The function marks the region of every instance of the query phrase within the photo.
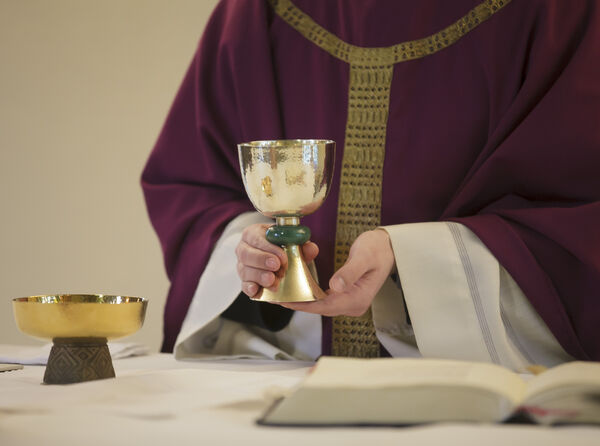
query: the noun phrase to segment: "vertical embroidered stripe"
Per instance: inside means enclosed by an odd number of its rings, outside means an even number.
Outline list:
[[[478,320],[481,330],[483,338],[491,360],[496,364],[500,364],[500,360],[488,325],[475,277],[469,257],[457,223],[447,223],[456,245],[466,277],[469,290]]]
[[[381,208],[381,190],[391,81],[393,72],[393,65],[376,66],[364,66],[350,65],[350,74],[348,114],[343,155],[338,206],[335,254],[334,258],[336,270],[340,268],[347,259],[350,247],[354,241],[361,233],[375,228],[380,224]],[[337,356],[349,356],[372,357],[379,356],[379,345],[377,340],[370,310],[360,318],[340,316],[333,319],[332,330],[332,353]]]
[[[505,328],[507,334],[509,338],[515,347],[523,356],[530,364],[536,364],[535,360],[534,360],[525,347],[521,342],[518,337],[509,319],[506,314],[503,304],[500,301],[500,311],[501,319]]]

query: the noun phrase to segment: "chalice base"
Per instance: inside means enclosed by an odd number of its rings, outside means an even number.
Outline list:
[[[43,383],[48,384],[68,384],[115,377],[115,374],[106,338],[54,338],[52,347],[46,368]]]
[[[265,302],[307,302],[319,300],[326,297],[326,293],[320,288],[315,279],[314,274],[315,272],[308,267],[302,255],[299,245],[282,245],[288,259],[288,266],[280,280],[276,292],[262,288],[252,299]]]

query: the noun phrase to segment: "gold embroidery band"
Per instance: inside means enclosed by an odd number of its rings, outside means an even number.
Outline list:
[[[269,0],[276,13],[285,21],[305,37],[332,55],[351,64],[366,64],[370,65],[391,64],[421,58],[435,53],[455,43],[466,34],[511,2],[511,0],[487,0],[478,5],[452,24],[440,31],[424,38],[405,42],[390,46],[369,48],[352,45],[345,42],[319,25],[309,16],[295,6],[291,0]]]
[[[451,45],[502,8],[512,0],[487,0],[475,7],[464,16],[443,30],[425,38],[409,41],[388,47],[372,48],[359,47],[346,43],[320,26],[288,0],[269,0],[277,14],[303,36],[333,56],[350,64],[348,109],[339,193],[334,262],[337,271],[347,259],[350,247],[354,241],[362,232],[376,228],[380,224],[381,206],[381,190],[391,83],[394,64],[431,55]],[[370,310],[360,318],[341,316],[332,319],[332,353],[337,356],[374,357],[379,355],[379,344],[377,340]]]
[[[335,270],[339,269],[347,259],[350,247],[356,238],[363,232],[376,228],[380,224],[381,206],[381,190],[390,90],[393,71],[393,65],[373,67],[351,65],[350,73],[348,110],[338,204],[335,256]],[[371,357],[379,357],[379,343],[376,337],[370,309],[366,314],[358,318],[339,316],[332,319],[332,354],[336,356]]]

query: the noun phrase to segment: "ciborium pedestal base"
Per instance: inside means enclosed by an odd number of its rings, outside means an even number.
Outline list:
[[[106,338],[54,338],[52,347],[47,364],[43,382],[47,384],[68,384],[116,377]]]

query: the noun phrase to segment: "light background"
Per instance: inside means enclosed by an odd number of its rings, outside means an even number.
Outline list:
[[[168,286],[158,240],[148,220],[140,184],[140,175],[216,0],[0,0],[0,343],[29,344],[39,342],[19,332],[13,320],[11,298],[38,294],[67,293],[96,293],[144,296],[150,300],[145,324],[140,332],[123,340],[141,342],[157,351],[162,338],[162,313]]]

